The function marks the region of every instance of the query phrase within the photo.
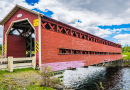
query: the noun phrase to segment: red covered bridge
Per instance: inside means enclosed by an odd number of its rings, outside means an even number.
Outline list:
[[[10,56],[22,58],[23,57],[30,57],[35,56],[36,58],[36,63],[39,67],[43,67],[46,64],[50,65],[53,69],[54,71],[63,70],[69,68],[75,68],[79,67],[92,65],[104,62],[104,60],[109,61],[119,60],[122,59],[122,52],[121,45],[115,43],[96,36],[78,29],[71,26],[63,23],[61,22],[45,16],[39,13],[20,6],[16,5],[5,17],[0,23],[0,24],[4,26],[3,35],[3,56],[6,57]]]

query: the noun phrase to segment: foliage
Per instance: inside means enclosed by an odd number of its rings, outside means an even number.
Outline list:
[[[56,90],[50,87],[46,87],[38,85],[31,85],[27,87],[26,86],[26,90]]]
[[[33,68],[24,68],[22,69],[15,69],[13,73],[12,71],[11,73],[6,70],[0,70],[0,90],[54,90],[54,89],[49,87],[41,86],[42,85],[37,83],[38,80],[34,81],[28,85],[23,87],[22,85],[22,87],[20,86],[19,85],[16,81],[17,80],[22,80],[24,78],[25,80],[29,80],[25,78],[26,77],[30,78],[28,77],[31,73],[31,75],[35,73],[38,73],[36,74],[40,75],[38,70],[34,70]],[[32,80],[31,78],[30,82]],[[22,83],[24,83],[23,81]]]
[[[127,54],[127,52],[125,53],[121,53],[124,55],[126,55],[126,56],[123,57],[123,60],[130,60],[130,53],[129,51],[127,56]]]
[[[52,83],[53,84],[61,84],[61,82],[59,78],[53,78],[51,79]]]
[[[13,69],[13,72],[19,72],[23,71],[34,70],[33,68],[22,68],[20,69]]]
[[[0,70],[0,74],[10,73],[8,72],[10,71],[4,70]]]
[[[35,51],[30,52],[33,54],[35,54]],[[27,54],[28,54],[27,50],[26,53]]]
[[[0,90],[12,90],[20,88],[19,87],[16,82],[15,82],[9,78],[3,79],[4,78],[0,78],[0,87],[1,85]]]
[[[50,67],[46,65],[45,65],[43,69],[42,70],[41,75],[43,79],[42,85],[47,86],[52,86],[56,84],[60,84],[60,82],[59,78],[55,78],[53,77],[54,75],[53,70],[50,68],[52,67]]]
[[[122,48],[122,55],[127,55],[123,57],[123,60],[130,60],[130,46],[126,45],[123,47]]]
[[[99,86],[98,84],[94,82],[94,83],[96,86],[97,90],[104,90],[104,88],[102,84],[102,82],[100,82]]]
[[[104,89],[103,84],[102,86],[102,82],[100,82],[100,88],[103,89]]]
[[[124,53],[129,52],[130,52],[130,46],[126,45],[127,46],[122,47],[122,52],[126,52]]]

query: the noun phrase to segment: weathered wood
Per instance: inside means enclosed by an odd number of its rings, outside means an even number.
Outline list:
[[[2,60],[7,61],[8,61],[8,64],[4,64],[0,65],[0,69],[8,69],[8,71],[13,72],[13,69],[22,68],[27,68],[31,67],[35,69],[36,65],[36,58],[35,57],[31,57],[19,58],[7,57],[9,58],[5,58]],[[32,62],[28,63],[19,63],[21,62],[14,64],[12,63],[15,61],[29,61],[27,60],[32,60]]]
[[[0,69],[7,69],[7,66],[9,65],[0,65]]]
[[[7,58],[2,58],[1,57],[0,62],[3,61],[8,61]]]
[[[32,26],[26,25],[16,25],[13,27],[24,27],[28,28]]]
[[[34,70],[36,67],[36,61],[35,57],[32,57],[32,64]],[[41,68],[41,67],[40,66],[40,68]]]
[[[8,71],[13,72],[13,57],[8,57]]]
[[[21,33],[19,30],[19,29],[16,30],[19,32],[19,36]]]
[[[31,32],[32,27],[30,27],[28,31],[27,30],[26,34],[29,34],[30,30]]]
[[[31,68],[33,66],[31,65],[32,66],[27,66],[21,67],[21,66],[19,67],[15,67],[12,69],[16,69],[21,68],[19,69],[24,68]]]
[[[32,57],[32,33],[31,31],[30,40],[30,57]]]
[[[19,61],[22,60],[20,61],[32,60],[32,58],[31,57],[27,57],[25,58],[14,58],[13,61]]]
[[[20,63],[16,64],[13,64],[13,68],[16,67],[21,67],[28,66],[32,66],[32,63]]]

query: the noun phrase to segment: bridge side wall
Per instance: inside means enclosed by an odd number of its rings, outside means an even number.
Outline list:
[[[121,48],[105,45],[86,40],[71,36],[63,34],[56,32],[55,32],[45,29],[42,28],[41,31],[41,54],[42,62],[41,66],[44,66],[46,64],[50,65],[53,69],[54,71],[63,70],[69,68],[69,67],[74,68],[85,66],[91,65],[103,62],[104,60],[108,60],[110,61],[115,60],[122,59],[122,54],[112,55],[95,55],[85,54],[87,55],[81,54],[59,54],[59,48],[63,48],[79,50],[93,51],[106,52],[120,52],[121,54]]]

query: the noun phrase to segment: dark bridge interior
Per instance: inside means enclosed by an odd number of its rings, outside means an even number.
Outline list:
[[[11,29],[9,33],[9,35],[17,36],[18,37],[22,37],[20,38],[24,37],[26,40],[26,47],[25,46],[21,46],[21,47],[25,47],[26,49],[26,53],[25,51],[26,55],[26,57],[30,57],[34,56],[35,52],[35,33],[33,28],[27,20],[26,20],[24,21],[23,21],[15,23],[14,24]],[[18,51],[17,53],[19,53]]]

